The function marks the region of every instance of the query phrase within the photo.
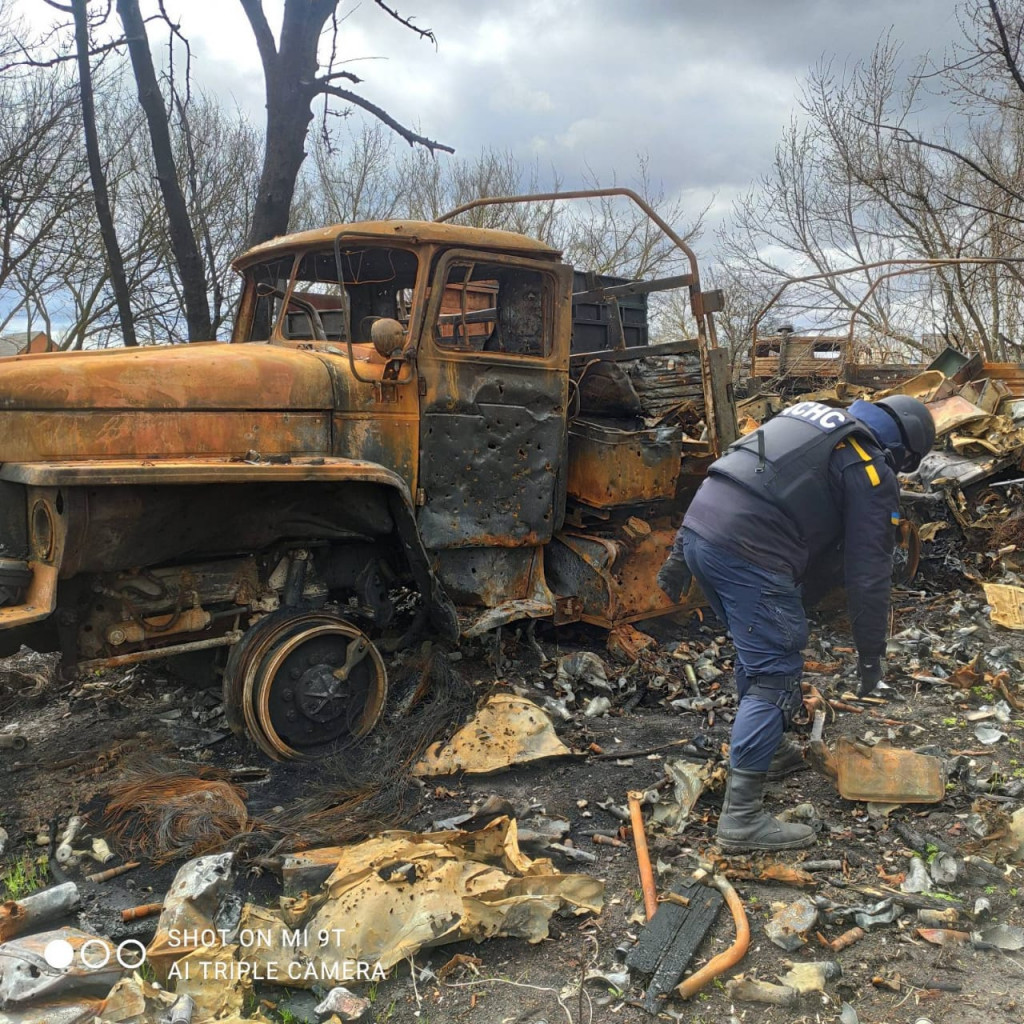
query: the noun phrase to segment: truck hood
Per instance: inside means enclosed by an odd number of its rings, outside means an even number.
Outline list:
[[[330,454],[332,390],[330,373],[323,359],[313,352],[263,344],[207,343],[79,353],[56,353],[0,358],[0,463],[69,459],[152,458],[186,456],[236,456],[252,451],[268,454]]]
[[[326,409],[332,406],[330,379],[325,364],[312,352],[264,344],[203,343],[67,353],[51,353],[0,358],[0,410],[93,409]]]

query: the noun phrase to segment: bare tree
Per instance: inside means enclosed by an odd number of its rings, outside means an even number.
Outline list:
[[[884,38],[869,58],[842,72],[823,60],[806,79],[801,111],[778,146],[772,168],[735,207],[733,223],[720,239],[724,263],[772,290],[792,282],[775,316],[827,331],[848,330],[852,319],[859,342],[871,358],[901,358],[913,353],[928,355],[947,344],[979,349],[989,358],[1020,358],[1024,336],[1024,98],[1017,58],[1023,13],[998,0],[971,0],[961,7],[965,43],[941,65],[924,58],[904,81],[900,48]],[[939,88],[951,106],[950,120],[933,137],[916,130],[918,104],[924,88]],[[851,267],[895,261],[901,263],[847,274]],[[909,261],[932,262],[930,270],[920,269]]]
[[[80,121],[75,83],[61,67],[31,70],[9,68],[0,74],[0,329],[22,316],[31,319],[33,309],[39,316],[39,292],[46,267],[40,256],[49,240],[70,219],[88,214],[89,195],[87,170],[80,148]],[[9,10],[0,5],[0,35],[8,23]],[[14,44],[0,37],[0,51]]]
[[[211,340],[214,334],[207,295],[203,261],[188,212],[173,153],[168,117],[154,67],[144,20],[139,9],[138,0],[117,0],[117,9],[124,31],[138,89],[139,102],[145,112],[158,180],[168,219],[168,231],[180,279],[190,341]],[[76,4],[84,4],[85,0],[75,0]]]
[[[124,345],[131,347],[138,345],[124,264],[111,211],[106,179],[97,135],[90,51],[90,38],[87,0],[72,0],[71,9],[74,21],[81,107],[86,151],[97,217],[121,324]]]
[[[336,68],[337,10],[340,0],[285,0],[279,39],[275,40],[260,0],[240,0],[255,37],[265,77],[267,115],[263,166],[250,235],[250,245],[287,232],[292,199],[305,152],[306,134],[314,116],[311,105],[319,96],[327,104],[332,98],[361,108],[386,125],[412,145],[451,152],[450,148],[408,129],[379,106],[338,83],[358,84],[362,80],[351,72]],[[332,20],[333,35],[331,56],[322,75],[319,51],[321,37],[328,20]],[[377,7],[424,38],[434,40],[431,31],[419,29],[380,0],[374,0]]]
[[[392,138],[377,125],[367,125],[361,130],[331,144],[317,143],[310,169],[301,182],[295,214],[295,227],[312,227],[321,223],[399,217],[428,220],[479,197],[559,192],[563,183],[553,171],[545,182],[536,164],[523,164],[511,152],[483,149],[476,158],[433,157],[422,151],[397,154]],[[553,199],[520,204],[477,207],[460,217],[461,222],[480,227],[507,230],[533,236],[563,250],[571,263],[596,273],[630,277],[644,277],[662,272],[680,256],[674,246],[640,210],[618,199],[602,198],[583,203],[566,203]],[[703,213],[688,217],[681,199],[670,199],[652,182],[646,155],[640,155],[629,183],[690,241],[699,235]],[[581,186],[598,188],[602,183],[589,171]]]

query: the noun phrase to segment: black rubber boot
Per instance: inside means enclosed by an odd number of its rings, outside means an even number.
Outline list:
[[[803,756],[802,750],[797,743],[787,736],[783,736],[782,740],[773,757],[767,771],[767,778],[769,782],[777,781],[789,775],[808,769],[810,766]]]
[[[807,825],[781,822],[763,811],[763,796],[768,772],[755,772],[731,769],[725,801],[719,818],[717,837],[720,846],[725,850],[735,851],[750,850],[772,851],[799,848],[811,845],[815,840],[815,831]]]

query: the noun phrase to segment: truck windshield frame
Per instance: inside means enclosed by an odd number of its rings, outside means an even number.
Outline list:
[[[273,257],[248,267],[245,272],[253,311],[246,341],[356,343],[369,342],[372,322],[383,317],[395,319],[408,327],[413,317],[414,298],[420,267],[419,254],[408,248],[359,242],[338,244]]]

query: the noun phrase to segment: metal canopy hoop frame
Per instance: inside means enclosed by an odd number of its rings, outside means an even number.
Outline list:
[[[691,311],[697,326],[697,346],[705,388],[705,406],[713,447],[724,447],[735,438],[735,424],[728,423],[729,399],[723,396],[720,401],[710,383],[714,375],[708,351],[717,349],[717,340],[713,316],[714,311],[722,308],[720,293],[702,291],[696,253],[642,196],[629,188],[609,188],[508,196],[481,197],[461,205],[435,218],[435,223],[443,223],[472,210],[487,206],[570,200],[586,200],[610,197],[622,197],[636,204],[681,252],[688,262],[689,274],[640,285],[630,284],[599,289],[590,289],[574,295],[574,299],[599,298],[614,300],[617,296],[680,287],[688,287]]]

